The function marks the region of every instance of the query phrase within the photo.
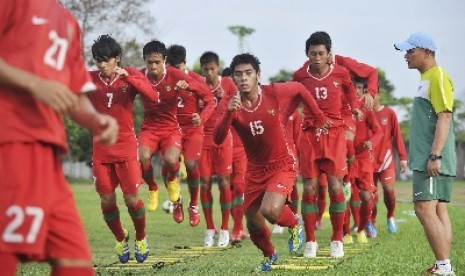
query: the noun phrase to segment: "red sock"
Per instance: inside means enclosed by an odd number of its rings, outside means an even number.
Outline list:
[[[333,195],[330,194],[330,218],[332,225],[333,233],[331,241],[342,241],[343,235],[343,230],[345,211],[346,207],[344,193],[340,192],[339,194]]]
[[[119,209],[117,205],[109,206],[104,207],[106,206],[101,205],[101,208],[104,219],[108,227],[114,235],[117,241],[120,242],[124,240],[125,236],[121,223],[120,218],[120,214]]]
[[[51,276],[93,276],[95,271],[93,267],[53,267],[52,270]]]
[[[390,218],[394,216],[394,214],[396,206],[395,192],[393,191],[391,192],[385,192],[384,195],[384,200],[387,210],[387,218]]]
[[[18,260],[17,256],[14,254],[0,252],[0,262],[1,274],[4,275],[16,275]]]
[[[200,189],[200,196],[202,208],[205,217],[207,229],[215,229],[215,228],[212,215],[212,211],[213,199],[211,191],[211,189],[207,190]]]
[[[166,181],[168,182],[172,181],[177,177],[179,169],[180,169],[180,162],[177,162],[172,168],[166,167],[167,172],[166,177]]]
[[[368,202],[366,202],[362,201],[360,211],[360,222],[358,226],[358,230],[359,232],[366,229],[366,226],[371,216],[371,215],[373,208],[374,202],[374,198],[370,198],[372,199]]]
[[[144,239],[146,235],[145,230],[146,223],[145,214],[145,210],[143,201],[139,199],[135,206],[131,208],[128,207],[128,211],[130,215],[134,225],[136,234],[136,240],[140,241],[140,240]]]
[[[229,228],[229,219],[231,210],[232,200],[232,194],[230,189],[229,186],[226,188],[220,188],[220,203],[221,207],[222,219],[221,229],[224,230],[228,230]]]
[[[302,196],[301,208],[302,212],[302,218],[304,223],[304,227],[306,235],[306,241],[308,242],[312,242],[316,241],[315,230],[317,215],[316,199],[316,195],[314,194],[312,195],[308,194],[304,191],[303,195]]]
[[[144,168],[145,167],[141,166],[142,172],[142,176],[145,182],[148,184],[149,188],[150,191],[154,191],[158,190],[158,186],[154,180],[153,172],[153,168],[151,162],[148,167]]]
[[[190,206],[197,206],[198,204],[198,200],[200,188],[199,184],[200,182],[200,175],[199,168],[197,165],[193,170],[189,171],[187,171],[187,182],[190,195]]]
[[[233,231],[239,231],[243,230],[243,221],[244,213],[243,202],[244,190],[244,186],[243,182],[242,184],[235,183],[234,186],[234,197],[233,204],[231,210],[231,214],[233,218],[234,222]]]
[[[373,205],[371,214],[370,218],[374,226],[376,224],[376,220],[378,208],[377,204],[378,206],[379,195],[377,191],[373,196]]]
[[[276,223],[280,226],[285,227],[293,228],[294,227],[298,224],[298,219],[288,205],[284,205],[280,216],[279,217]]]
[[[293,189],[291,195],[291,202],[290,207],[294,214],[296,214],[298,213],[298,209],[299,193],[298,188],[296,184],[294,184]]]
[[[275,250],[270,238],[271,234],[267,226],[266,225],[261,229],[259,230],[254,232],[250,232],[250,237],[251,241],[255,244],[255,246],[263,252],[264,257],[270,257],[274,254]]]
[[[317,220],[320,221],[322,221],[321,220],[326,208],[326,202],[327,186],[325,185],[321,185],[319,186],[318,187],[318,197],[317,201],[318,211]]]
[[[350,201],[351,212],[354,220],[354,225],[358,226],[360,222],[360,204],[361,206],[359,191],[356,185],[353,184],[351,185],[352,189],[352,195]]]
[[[343,231],[344,235],[350,234],[351,231],[350,226],[351,228],[350,221],[350,217],[351,215],[349,202],[348,204],[347,202],[346,209],[344,217],[344,222]]]

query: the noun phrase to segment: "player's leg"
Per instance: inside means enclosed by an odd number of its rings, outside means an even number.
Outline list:
[[[222,218],[221,227],[219,232],[218,247],[224,247],[229,244],[229,219],[231,211],[232,199],[232,194],[230,186],[230,175],[232,171],[232,145],[223,144],[223,146],[214,150],[214,156],[213,171],[217,176],[218,185],[220,196],[220,202]]]
[[[317,201],[318,211],[316,224],[316,228],[317,230],[322,228],[322,218],[324,213],[326,209],[326,199],[328,187],[328,182],[327,177],[325,173],[322,173],[318,178],[318,192]]]
[[[330,201],[329,210],[333,233],[332,234],[330,246],[330,255],[333,257],[343,257],[344,255],[342,240],[343,236],[344,217],[345,217],[346,206],[344,193],[342,187],[342,173],[340,176],[334,175],[327,171],[328,175],[328,188]]]
[[[380,173],[379,174],[379,179],[382,185],[384,198],[384,202],[387,210],[387,224],[389,233],[397,233],[397,226],[395,221],[395,217],[396,199],[394,186],[395,184],[395,169],[390,167]]]
[[[231,209],[231,213],[234,223],[232,234],[232,241],[237,242],[243,240],[246,236],[243,225],[244,211],[243,205],[244,199],[245,174],[246,170],[247,160],[243,149],[237,149],[233,148],[234,153],[233,160],[233,170],[231,176],[231,182],[233,197],[233,201]]]
[[[154,135],[150,130],[141,130],[139,134],[138,139],[139,149],[138,147],[139,160],[141,164],[142,176],[143,180],[148,184],[149,188],[147,204],[147,211],[153,212],[157,209],[158,205],[158,186],[154,179],[152,162],[152,157],[154,153],[158,151],[159,147],[159,136]]]

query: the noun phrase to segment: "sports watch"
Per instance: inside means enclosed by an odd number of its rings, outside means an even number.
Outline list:
[[[440,159],[442,159],[442,156],[434,153],[431,153],[429,156],[429,160],[434,161]]]

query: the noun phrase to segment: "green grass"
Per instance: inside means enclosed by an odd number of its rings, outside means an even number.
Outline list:
[[[409,201],[411,188],[409,182],[399,182],[396,186],[399,199],[407,202],[397,204],[396,217],[399,221],[399,234],[388,234],[385,219],[385,204],[379,203],[378,225],[379,237],[369,242],[379,244],[364,253],[351,257],[345,257],[343,261],[335,267],[327,270],[303,271],[288,271],[280,270],[269,272],[273,275],[302,275],[306,274],[329,275],[419,275],[434,262],[434,257],[431,252],[421,226],[416,217],[412,216],[413,206]],[[151,275],[155,273],[162,275],[240,275],[248,272],[262,260],[261,252],[253,246],[250,240],[246,240],[241,247],[191,259],[184,263],[167,266],[159,270],[145,270],[117,272],[99,269],[99,275]],[[100,210],[99,198],[92,185],[87,182],[80,181],[71,184],[88,234],[96,266],[102,267],[118,261],[113,250],[114,244],[114,238],[104,223]],[[160,208],[154,213],[147,213],[147,226],[148,240],[151,247],[151,255],[161,256],[166,254],[177,245],[202,246],[205,228],[203,220],[197,228],[190,227],[187,220],[180,224],[175,223],[170,215],[165,214]],[[465,259],[463,255],[465,248],[465,219],[465,182],[457,182],[454,187],[454,197],[449,209],[454,233],[451,258],[457,275],[465,275]],[[25,264],[20,267],[20,275],[44,275],[50,271],[48,265],[42,264]],[[287,245],[287,234],[273,235],[272,239],[282,259],[288,258]],[[317,232],[317,238],[321,248],[328,248],[330,239],[330,221],[326,218],[323,222],[324,229]],[[132,223],[122,202],[121,194],[118,190],[119,202],[123,225],[133,233]],[[214,207],[215,222],[219,225],[220,217],[218,198],[216,195]],[[160,205],[167,197],[165,189],[161,189],[160,198]],[[145,185],[141,188],[141,199],[146,199],[147,189]],[[187,198],[187,188],[183,186],[184,198]],[[133,241],[130,245],[132,258],[133,256]],[[217,192],[216,185],[213,190]]]

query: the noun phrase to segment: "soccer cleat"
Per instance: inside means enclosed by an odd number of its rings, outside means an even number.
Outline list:
[[[441,270],[437,264],[434,264],[434,265],[425,271],[425,275],[440,275],[455,276],[455,273],[452,271],[448,271],[446,272]]]
[[[355,225],[354,224],[351,228],[351,232],[352,234],[356,234],[358,231],[358,227]]]
[[[365,230],[361,230],[363,231],[357,232],[357,239],[358,243],[362,243],[364,244],[368,243],[368,241]]]
[[[348,202],[350,200],[351,196],[351,183],[349,182],[345,183],[343,183],[343,191],[345,199],[345,202]]]
[[[173,205],[173,218],[175,222],[180,223],[184,220],[184,213],[182,203],[182,199],[183,198],[179,197],[178,201],[174,202]]]
[[[220,229],[219,234],[219,236],[217,246],[220,247],[227,247],[229,244],[230,239],[229,235],[229,231],[227,230]]]
[[[198,210],[198,206],[194,205],[196,206],[192,206],[188,207],[189,216],[189,220],[190,226],[194,227],[198,225],[200,221],[200,215]]]
[[[139,241],[137,239],[135,242],[135,257],[138,263],[143,263],[147,258],[149,254],[149,246],[145,237],[144,239]]]
[[[397,228],[396,222],[394,217],[392,217],[387,219],[388,232],[391,233],[397,233],[398,229]]]
[[[275,223],[272,230],[272,234],[283,234],[284,228],[285,227],[282,227],[276,224]]]
[[[316,258],[318,248],[318,244],[315,240],[315,242],[306,242],[305,247],[303,254],[303,257],[308,258]]]
[[[288,228],[288,233],[289,231],[290,237],[288,243],[288,248],[290,253],[292,254],[296,254],[298,250],[302,247],[304,242],[303,223],[302,218],[298,215],[295,216],[298,218],[298,223],[295,227],[291,228]]]
[[[130,256],[128,243],[129,237],[129,233],[127,229],[123,229],[125,237],[124,240],[120,242],[116,241],[115,248],[117,254],[119,258],[120,263],[127,263],[129,259]]]
[[[377,236],[377,232],[376,228],[372,222],[370,221],[369,221],[366,226],[366,231],[367,237],[372,238],[376,238]]]
[[[334,258],[341,258],[344,256],[343,243],[340,241],[331,241],[330,246],[330,256]]]
[[[171,181],[167,181],[166,183],[166,187],[168,192],[169,198],[169,200],[173,202],[177,202],[180,197],[180,188],[179,181],[178,177],[176,177]]]
[[[343,244],[353,244],[354,242],[353,238],[351,234],[346,234],[343,238]]]
[[[150,191],[149,189],[148,199],[146,203],[147,209],[149,212],[153,212],[157,209],[158,205],[158,190],[154,191]]]
[[[265,258],[262,263],[261,263],[252,271],[255,272],[266,272],[271,271],[273,265],[277,264],[277,263],[279,256],[277,252],[274,252],[272,256],[270,257],[265,257]]]
[[[206,232],[204,240],[204,246],[207,247],[212,247],[214,244],[214,239],[216,231],[215,229],[207,229]]]
[[[247,236],[246,232],[242,229],[233,229],[232,232],[232,237],[231,239],[233,243],[237,243],[240,242],[246,238],[247,238]]]

